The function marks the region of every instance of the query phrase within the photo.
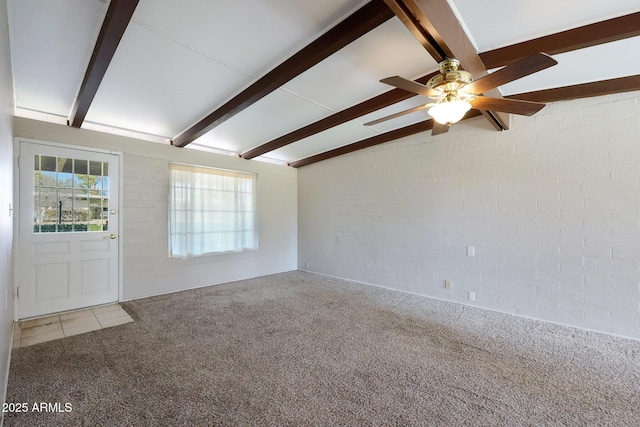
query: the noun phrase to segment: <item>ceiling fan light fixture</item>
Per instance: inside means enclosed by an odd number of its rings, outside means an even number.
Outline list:
[[[469,102],[458,99],[449,100],[446,98],[435,105],[428,110],[429,115],[437,122],[443,124],[450,125],[461,120],[464,116],[471,108],[471,106]]]

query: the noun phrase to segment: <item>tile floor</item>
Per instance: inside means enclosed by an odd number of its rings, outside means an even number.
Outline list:
[[[13,348],[23,347],[71,336],[132,322],[133,320],[120,305],[116,303],[50,316],[28,320],[16,323],[14,329],[14,335]]]

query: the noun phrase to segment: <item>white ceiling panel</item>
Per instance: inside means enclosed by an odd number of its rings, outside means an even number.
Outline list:
[[[372,129],[364,126],[357,122],[351,121],[314,135],[273,151],[268,154],[268,156],[277,159],[289,161],[297,160],[303,158],[352,143],[380,134]]]
[[[259,101],[246,109],[242,113],[231,118],[197,140],[198,144],[220,148],[238,153],[241,153],[289,132],[289,131],[305,125],[330,113],[327,109],[294,95],[284,90],[276,90]]]
[[[428,103],[433,101],[426,97],[418,95],[406,100],[368,114],[355,120],[361,123],[366,123],[375,120]],[[385,132],[412,124],[430,118],[426,109],[415,112],[382,122],[371,127],[377,131],[381,132]]]
[[[507,95],[589,82],[610,79],[629,75],[640,74],[640,54],[629,54],[633,52],[640,52],[640,38],[630,38],[613,42],[552,56],[558,61],[557,65],[500,87],[503,94]],[[616,58],[616,60],[607,60],[610,58]]]
[[[105,3],[98,0],[9,0],[8,5],[9,14],[11,57],[14,79],[16,107],[64,116],[68,116],[81,83],[103,19],[106,8]]]
[[[327,0],[320,2],[297,0],[247,0],[240,2],[217,0],[141,0],[99,88],[82,127],[141,136],[163,142],[178,135],[229,100],[365,4],[370,0]],[[437,65],[398,18],[392,18],[237,114],[196,141],[199,147],[215,152],[242,153],[393,89],[378,80],[395,74],[412,80],[437,69]],[[107,7],[103,0],[9,0],[10,40],[17,108],[25,116],[52,117],[59,122],[67,117],[80,84]],[[480,52],[640,11],[639,0],[542,0],[534,2],[525,0],[447,0]],[[559,65],[500,87],[508,95],[640,74],[640,36],[556,55]],[[379,110],[261,156],[292,161],[423,121],[429,117],[425,109],[369,127],[362,124],[430,101],[426,97],[416,96]]]
[[[636,0],[538,0],[534,1],[494,0],[488,1],[468,0],[447,0],[454,6],[465,25],[477,49],[481,52],[566,30],[604,20],[640,11],[640,2]]]
[[[393,18],[286,84],[285,88],[303,97],[335,110],[342,110],[372,96],[394,88],[378,81],[383,78],[398,75],[408,78],[416,78],[436,70],[439,66],[397,18]]]
[[[192,50],[184,47],[142,26],[132,23],[127,29],[86,117],[89,121],[173,138],[199,119],[232,96],[254,79]]]
[[[173,0],[141,0],[134,15],[134,19],[152,27],[166,35],[221,61],[255,76],[260,76],[276,66],[305,46],[349,14],[368,2],[368,0],[333,0],[311,1],[271,0],[220,1],[202,0],[177,1]]]

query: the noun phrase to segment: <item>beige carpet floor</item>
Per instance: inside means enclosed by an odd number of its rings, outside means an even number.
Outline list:
[[[123,303],[136,322],[13,350],[6,402],[47,403],[71,404],[72,412],[5,413],[5,426],[262,426],[355,425],[443,426],[640,426],[640,342],[588,332],[296,271],[282,274]]]

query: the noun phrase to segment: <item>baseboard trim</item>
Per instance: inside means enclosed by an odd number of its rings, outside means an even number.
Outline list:
[[[516,313],[509,312],[496,309],[488,308],[476,305],[466,304],[465,303],[413,292],[371,283],[355,280],[342,277],[313,271],[304,269],[299,269],[297,270],[326,277],[364,285],[400,292],[405,294],[418,296],[434,300],[446,302],[479,309],[502,314],[510,315],[530,320],[538,321],[550,324],[557,325],[600,334],[636,341],[640,341],[640,338],[633,337],[599,330],[593,329],[571,324],[562,323],[546,319],[537,318]]]
[[[299,270],[297,269],[293,269],[284,271],[271,273],[262,275],[236,279],[217,283],[213,283],[201,285],[196,286],[185,289],[179,289],[162,292],[141,296],[130,298],[124,298],[117,302],[122,302],[133,301],[148,298],[182,292],[194,290],[208,287],[222,285],[239,281],[248,280],[254,279],[260,277],[264,277],[272,275],[285,273]]]

